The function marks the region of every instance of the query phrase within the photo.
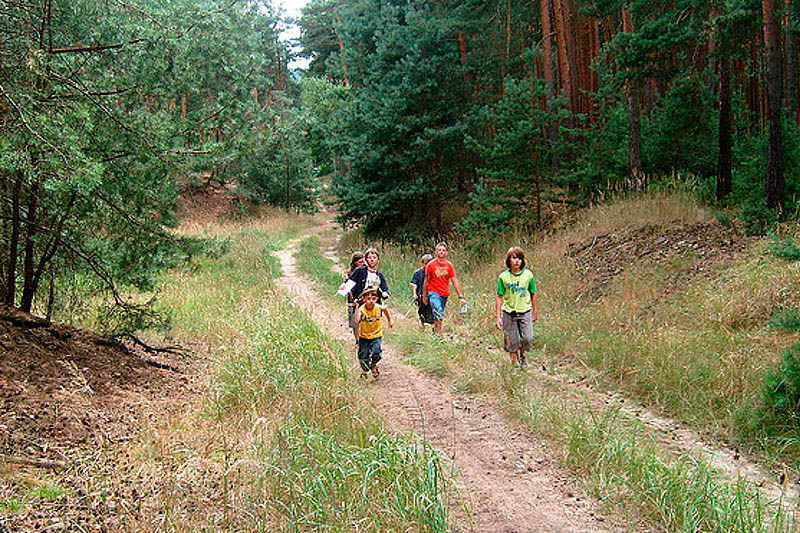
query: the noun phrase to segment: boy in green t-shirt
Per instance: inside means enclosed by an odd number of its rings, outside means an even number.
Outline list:
[[[529,349],[533,339],[533,322],[538,321],[538,311],[535,279],[532,272],[525,268],[524,251],[518,247],[513,247],[508,250],[505,262],[508,269],[500,274],[496,293],[496,325],[498,329],[504,332],[504,349],[510,353],[512,367],[527,369],[524,351]]]

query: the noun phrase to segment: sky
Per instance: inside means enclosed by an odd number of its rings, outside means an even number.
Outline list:
[[[300,9],[306,4],[308,0],[274,0],[274,5],[280,5],[285,13],[288,17],[298,18],[301,14]],[[290,24],[281,34],[281,40],[287,40],[299,38],[299,27]],[[308,67],[309,60],[305,59],[297,59],[289,63],[289,68],[293,69],[298,68],[304,69]]]

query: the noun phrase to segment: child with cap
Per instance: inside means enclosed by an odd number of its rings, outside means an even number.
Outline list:
[[[378,292],[376,288],[368,287],[358,298],[364,303],[355,309],[355,322],[359,324],[358,358],[362,371],[362,377],[366,377],[370,371],[376,379],[380,373],[377,365],[382,357],[382,316],[386,316],[388,327],[393,328],[393,321],[386,306],[378,304]]]

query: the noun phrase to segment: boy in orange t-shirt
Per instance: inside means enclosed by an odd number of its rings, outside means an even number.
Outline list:
[[[425,269],[425,280],[423,290],[423,303],[428,304],[432,307],[434,318],[434,332],[440,335],[447,300],[450,295],[450,283],[451,279],[462,305],[466,304],[466,300],[463,296],[459,281],[456,276],[452,263],[447,260],[448,250],[446,243],[442,242],[437,245],[435,250],[436,258],[428,263]]]

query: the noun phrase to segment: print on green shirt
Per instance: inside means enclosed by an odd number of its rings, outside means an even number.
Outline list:
[[[507,312],[515,311],[518,313],[522,313],[526,312],[532,308],[531,299],[531,294],[536,293],[536,288],[535,279],[532,272],[528,269],[524,269],[518,274],[514,274],[508,270],[501,273],[498,279],[497,293],[503,296],[503,302],[502,309]]]

